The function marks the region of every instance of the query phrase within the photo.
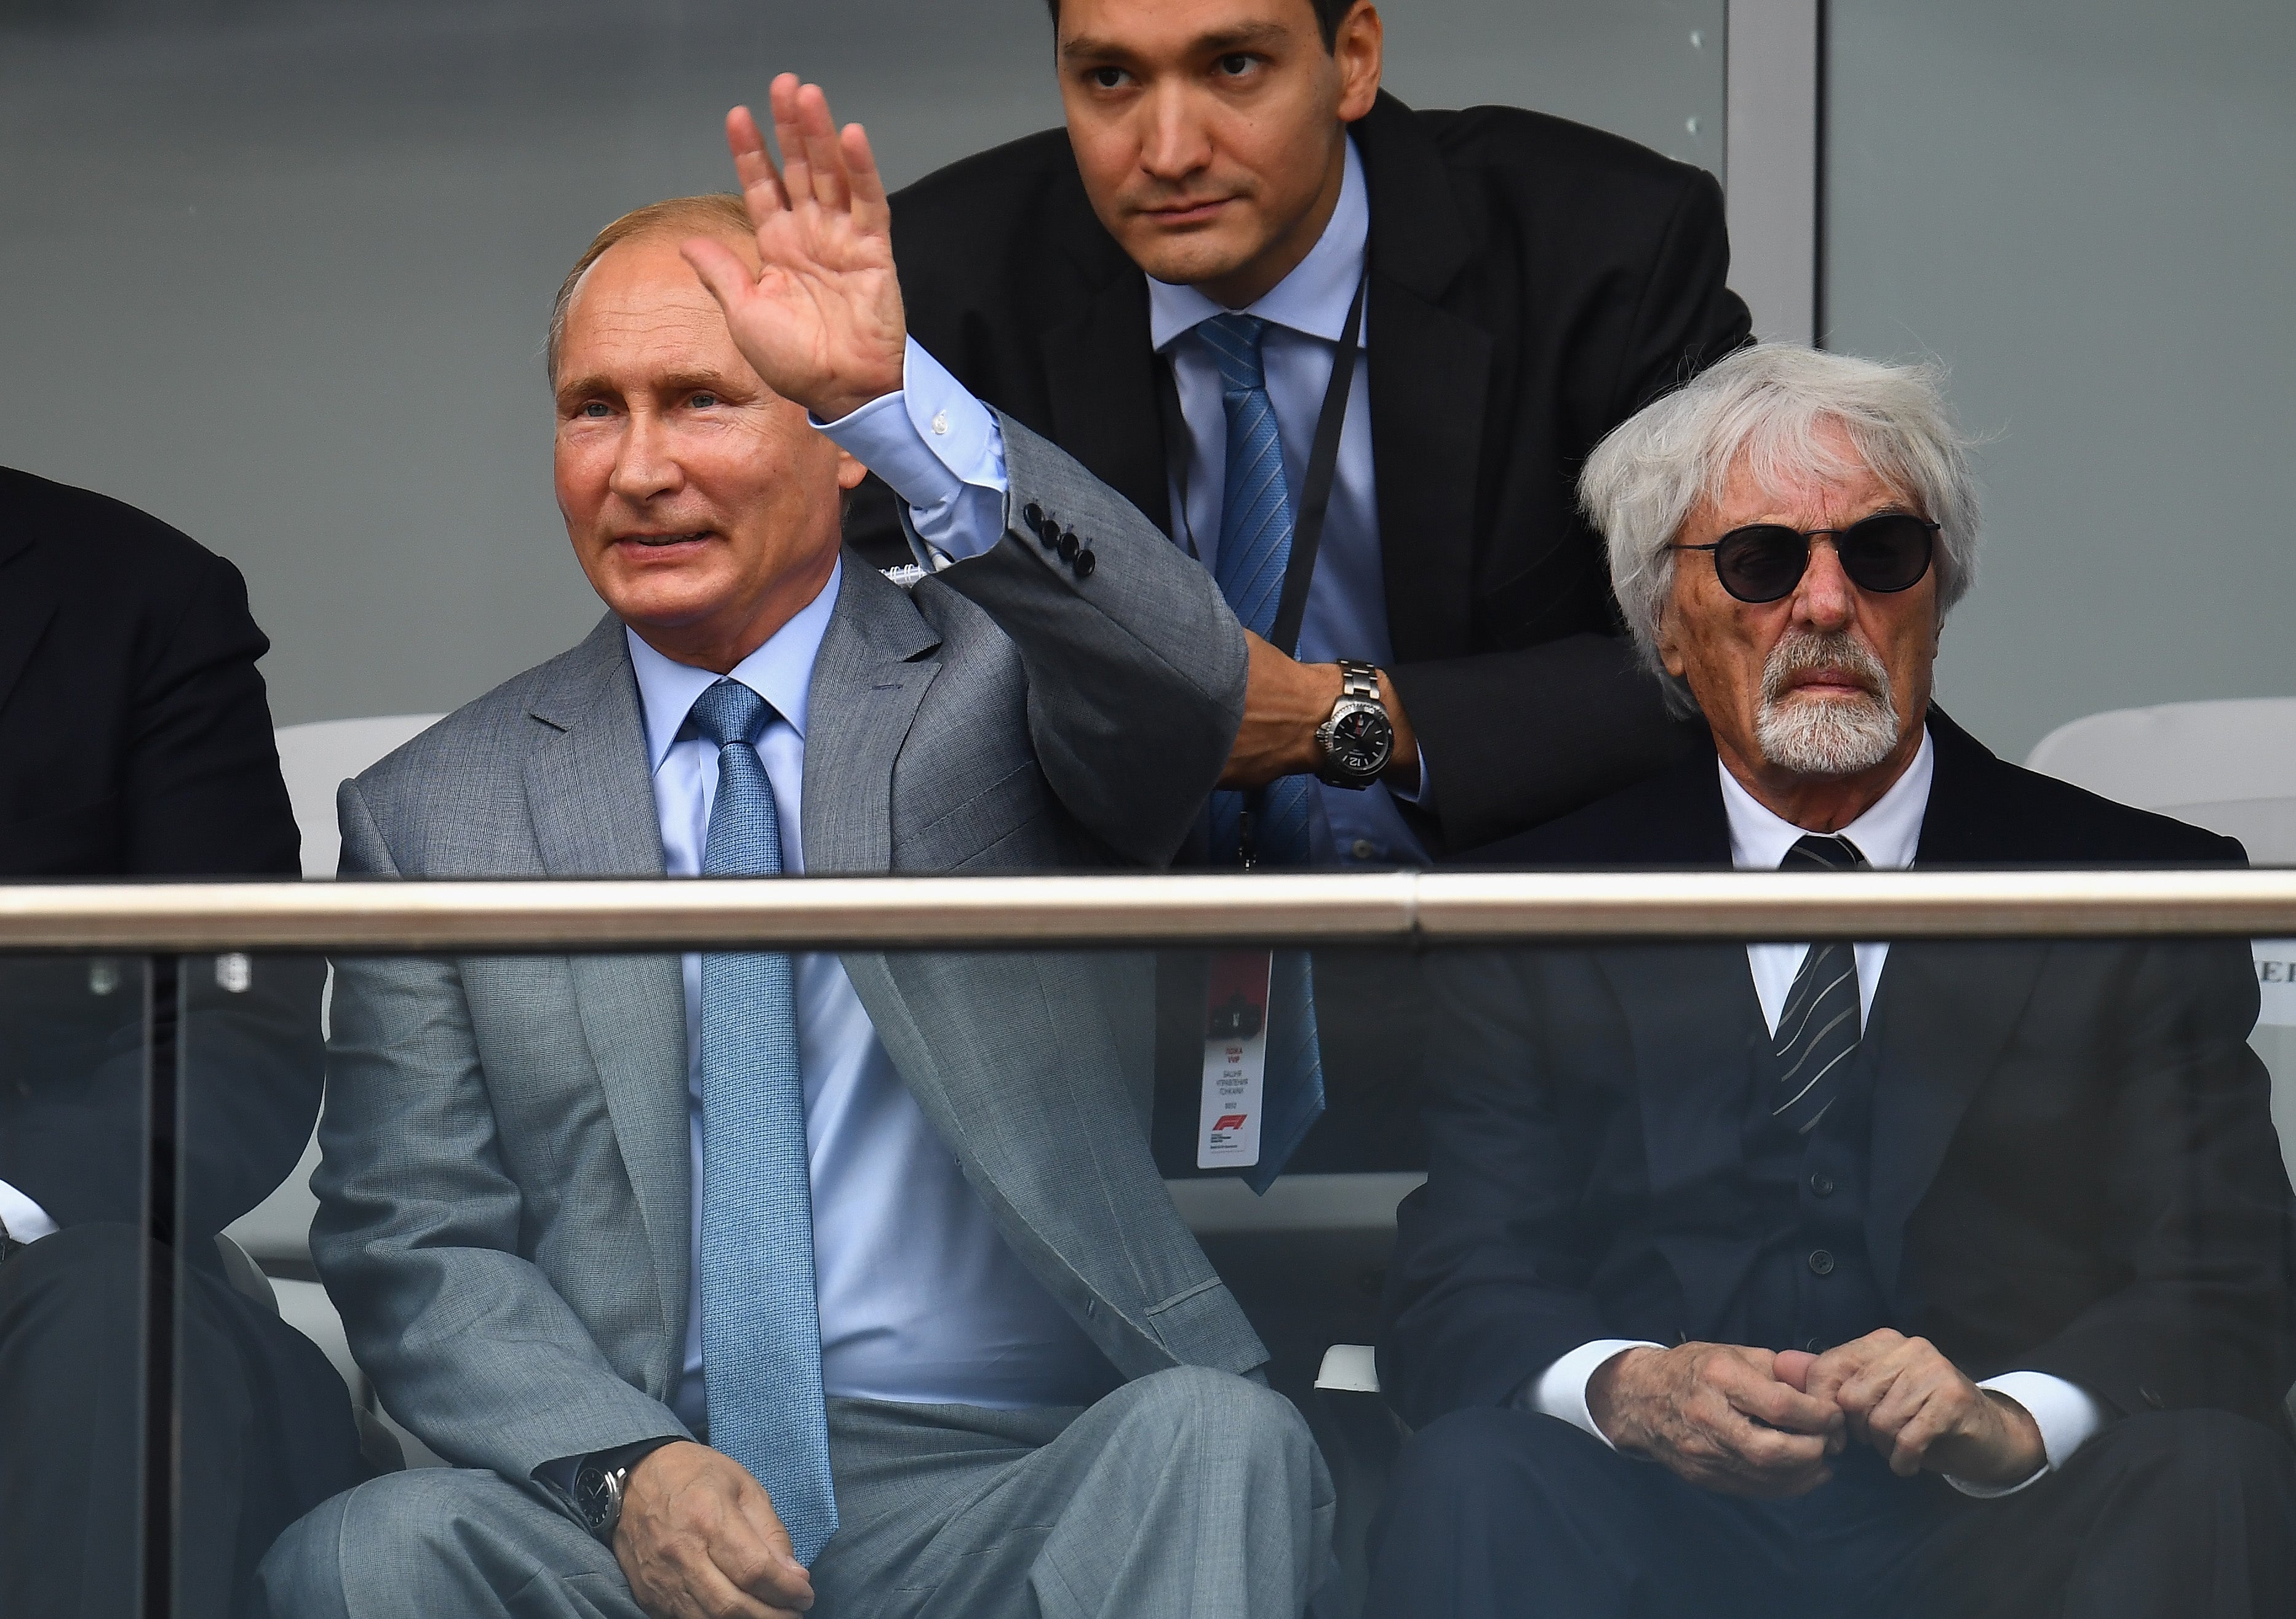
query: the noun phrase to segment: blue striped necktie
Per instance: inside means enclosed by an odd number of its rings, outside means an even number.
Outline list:
[[[705,954],[702,963],[701,1026],[703,1200],[701,1268],[703,1348],[710,1442],[758,1479],[786,1528],[798,1562],[809,1566],[837,1527],[823,1390],[804,1098],[791,959],[785,953]],[[783,869],[777,807],[755,743],[774,713],[763,698],[736,681],[723,678],[702,693],[690,711],[689,728],[718,750],[718,784],[709,820],[702,876],[777,876]]]
[[[1226,465],[1215,580],[1242,626],[1265,637],[1272,636],[1292,553],[1295,522],[1275,410],[1267,390],[1261,346],[1267,323],[1258,316],[1223,313],[1196,326],[1219,372],[1226,426]],[[1259,1163],[1244,1179],[1263,1193],[1325,1107],[1308,953],[1282,949],[1272,956],[1263,1129]],[[1245,812],[1251,813],[1254,859],[1271,866],[1304,866],[1309,859],[1308,777],[1291,775],[1255,793],[1214,792],[1209,809],[1213,859],[1238,859]]]
[[[1814,1130],[1840,1093],[1848,1065],[1862,1040],[1861,1001],[1853,944],[1840,941],[1809,945],[1779,1016],[1773,1042],[1778,1072],[1772,1097],[1771,1115],[1800,1135]],[[1851,841],[1836,835],[1808,834],[1798,841],[1781,864],[1782,871],[1867,869],[1867,863]]]

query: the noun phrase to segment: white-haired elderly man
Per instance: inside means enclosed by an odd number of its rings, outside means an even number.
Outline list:
[[[2280,1408],[2292,1357],[2292,1200],[2249,1032],[2258,992],[2237,943],[1906,941],[1696,945],[1479,955],[1447,966],[1429,1083],[1430,1179],[1402,1207],[1382,1352],[1382,1385],[1414,1427],[1374,1532],[1372,1611],[1390,1615],[2285,1615],[2296,1611],[2296,1494]],[[1715,752],[1496,851],[1521,865],[1796,867],[2238,862],[2239,845],[2004,764],[1931,705],[1942,620],[1971,582],[1977,512],[1962,447],[1931,373],[1773,345],[1740,352],[1620,427],[1589,459],[1580,495],[1607,539],[1617,592],[1652,669],[1710,723]]]

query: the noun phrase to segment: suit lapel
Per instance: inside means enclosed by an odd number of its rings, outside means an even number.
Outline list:
[[[1470,639],[1474,522],[1493,345],[1487,332],[1444,308],[1440,300],[1472,251],[1472,241],[1459,214],[1439,152],[1407,106],[1384,94],[1355,129],[1370,202],[1369,374],[1378,512],[1389,623],[1395,656],[1403,662],[1453,654]]]
[[[681,1350],[676,1333],[687,1306],[692,1197],[684,998],[679,963],[674,955],[570,957],[575,1007],[593,1055],[651,1249],[671,1357]],[[609,614],[529,706],[544,734],[528,758],[524,776],[528,804],[545,870],[553,878],[661,875],[664,859],[647,760],[644,725],[622,626]],[[665,1359],[656,1370],[666,1387],[671,1364]]]
[[[803,797],[803,834],[807,871],[817,875],[878,875],[892,870],[892,783],[897,756],[939,664],[923,659],[939,639],[904,591],[849,555],[840,593],[816,657],[809,693]]]
[[[1891,946],[1866,1039],[1879,1041],[1872,1125],[1872,1187],[1866,1216],[1867,1250],[1884,1297],[1903,1304],[1899,1293],[1906,1225],[1934,1179],[1971,1100],[1996,1066],[2032,992],[2047,949],[2031,943],[1906,941]]]
[[[4,712],[9,697],[59,606],[60,599],[54,581],[39,566],[32,538],[22,535],[0,538],[0,712]]]
[[[1873,1120],[1873,1187],[1867,1212],[1868,1251],[1885,1296],[1898,1303],[1906,1226],[1937,1175],[1963,1116],[2013,1033],[2049,952],[2046,945],[2020,941],[1936,941],[1915,940],[1892,944],[1866,1037],[1879,1042]],[[2009,774],[1993,755],[1939,711],[1931,710],[1929,724],[1934,752],[1934,774],[1916,854],[1917,867],[1981,865],[2000,858],[1988,831],[1998,826],[2007,797],[1992,777]]]
[[[1620,1002],[1631,1040],[1650,1200],[1660,1231],[1653,1240],[1677,1278],[1692,1331],[1710,1331],[1759,1251],[1758,1244],[1717,1207],[1742,1185],[1744,1111],[1764,1027],[1742,945],[1726,943],[1605,951],[1600,964]]]

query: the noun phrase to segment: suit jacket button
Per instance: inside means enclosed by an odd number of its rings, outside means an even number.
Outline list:
[[[1094,552],[1087,548],[1079,550],[1072,563],[1075,575],[1080,579],[1090,577],[1096,566],[1096,559]]]
[[[2152,1409],[2158,1410],[2164,1409],[2165,1402],[2161,1395],[2152,1388],[2140,1386],[2138,1393],[2144,1402]]]
[[[1072,562],[1079,549],[1078,538],[1072,530],[1066,530],[1060,533],[1057,542],[1058,553],[1063,562]]]
[[[1024,522],[1032,531],[1040,529],[1044,521],[1044,514],[1040,505],[1032,501],[1022,508],[1021,515]]]
[[[1823,1249],[1816,1249],[1808,1255],[1808,1263],[1811,1271],[1821,1277],[1831,1274],[1835,1267],[1835,1260],[1829,1251]]]
[[[1822,1173],[1813,1173],[1809,1179],[1809,1188],[1815,1196],[1823,1198],[1831,1196],[1836,1189],[1836,1183],[1832,1178]]]

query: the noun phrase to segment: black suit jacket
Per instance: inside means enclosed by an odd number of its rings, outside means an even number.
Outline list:
[[[167,525],[114,499],[0,468],[0,879],[299,875],[299,839],[280,771],[258,659],[267,649],[236,568]],[[62,1225],[141,1218],[144,963],[53,957],[0,959],[0,1177],[43,1205]],[[266,1196],[296,1164],[316,1114],[322,1077],[317,1015],[323,961],[257,959],[249,988],[230,990],[209,957],[183,962],[189,1220],[211,1233]]]
[[[1865,1037],[1875,1079],[1866,1248],[1895,1326],[1929,1337],[1975,1377],[2029,1368],[2077,1382],[2120,1411],[2208,1405],[2267,1417],[2296,1375],[2291,1194],[2269,1114],[2269,1079],[2245,1043],[2259,1006],[2252,968],[2239,941],[1895,942]],[[1753,1257],[1734,1210],[1749,1068],[1766,1036],[1742,947],[1734,943],[1464,956],[1439,974],[1444,1040],[1430,1075],[1431,1179],[1402,1205],[1382,1352],[1383,1387],[1415,1425],[1461,1406],[1497,1403],[1562,1353],[1595,1338],[1697,1339]],[[2238,843],[2006,765],[1934,711],[1935,773],[1917,864],[2221,864],[2243,859]],[[1726,821],[1710,753],[1516,843],[1517,862],[1543,867],[1729,864]]]
[[[1393,677],[1436,775],[1439,826],[1423,827],[1434,849],[1467,849],[1561,814],[1663,765],[1686,744],[1620,634],[1602,546],[1575,510],[1575,478],[1595,440],[1649,399],[1748,340],[1747,310],[1724,284],[1728,259],[1720,193],[1711,177],[1604,133],[1505,107],[1421,113],[1384,95],[1354,128],[1370,200],[1369,386]],[[1047,436],[1171,532],[1166,456],[1145,278],[1093,214],[1063,130],[1050,130],[958,162],[894,197],[894,240],[912,333],[969,388]],[[856,543],[893,535],[889,505],[855,514]]]

